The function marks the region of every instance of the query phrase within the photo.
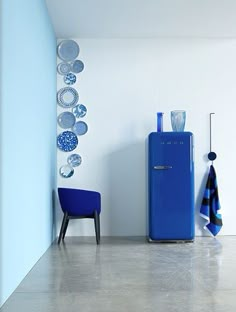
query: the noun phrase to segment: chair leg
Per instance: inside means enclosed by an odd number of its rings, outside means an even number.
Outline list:
[[[101,243],[100,242],[100,219],[99,215],[97,211],[95,211],[94,214],[94,223],[95,227],[96,239],[97,244]]]
[[[62,236],[62,240],[64,240],[66,232],[68,227],[69,221],[69,217],[67,217],[65,226],[64,231]]]
[[[59,236],[58,240],[58,244],[60,244],[63,234],[65,230],[66,223],[67,221],[68,213],[64,213],[64,215],[61,227]]]

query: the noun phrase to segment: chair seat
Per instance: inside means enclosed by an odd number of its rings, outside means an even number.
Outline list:
[[[99,215],[101,211],[101,197],[100,193],[94,191],[78,189],[66,188],[58,188],[59,198],[61,206],[63,212],[67,212],[69,216],[89,216],[93,215],[95,210],[96,210]]]

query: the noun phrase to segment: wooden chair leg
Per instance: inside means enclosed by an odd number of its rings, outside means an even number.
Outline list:
[[[68,216],[68,213],[64,213],[64,215],[61,227],[59,236],[58,240],[58,244],[60,244],[63,234],[65,230],[65,228]]]
[[[95,211],[94,214],[94,222],[95,228],[96,240],[97,244],[100,244],[100,219],[99,215],[97,211]]]

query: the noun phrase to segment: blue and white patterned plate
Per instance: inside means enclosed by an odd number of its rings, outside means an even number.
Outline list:
[[[86,123],[82,121],[77,121],[79,122],[76,122],[72,129],[75,134],[78,135],[83,135],[88,131],[88,127]]]
[[[76,77],[73,73],[69,73],[65,75],[64,78],[64,82],[68,85],[73,85],[76,81]]]
[[[65,112],[61,113],[58,117],[58,123],[60,127],[65,129],[72,128],[74,125],[76,121],[76,119],[73,113],[69,112]]]
[[[71,165],[63,165],[59,170],[60,175],[64,178],[70,178],[72,175],[73,177],[74,171],[73,167],[69,166]]]
[[[75,133],[71,131],[65,131],[58,135],[57,140],[57,147],[61,150],[67,152],[69,152],[73,150],[77,147],[78,143],[78,139]]]
[[[87,110],[86,106],[82,104],[79,104],[75,106],[72,110],[73,113],[76,118],[81,118],[85,116],[87,112]]]
[[[78,55],[80,50],[78,44],[73,40],[63,40],[58,46],[57,51],[59,58],[63,60],[64,61],[72,61],[76,59]]]
[[[79,166],[81,164],[82,160],[81,156],[78,154],[71,154],[69,157],[68,155],[67,162],[70,166],[75,167]]]
[[[79,96],[77,91],[73,88],[69,87],[67,87],[60,89],[57,93],[57,98],[58,104],[65,108],[67,108],[74,107],[77,103],[79,99]]]
[[[71,70],[71,66],[70,64],[65,62],[62,62],[58,64],[57,68],[57,72],[62,75],[64,75],[68,74]]]
[[[80,60],[76,60],[71,64],[71,68],[72,72],[77,73],[79,73],[83,71],[84,67],[84,63]]]

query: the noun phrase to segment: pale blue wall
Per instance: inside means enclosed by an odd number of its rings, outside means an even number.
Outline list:
[[[48,248],[53,239],[53,214],[52,193],[55,188],[56,114],[56,103],[55,99],[56,87],[56,39],[48,15],[44,0],[1,0],[1,36],[2,40],[1,63],[1,144],[0,148],[1,158],[0,174],[1,182],[0,194],[1,198],[0,249],[1,253],[0,258],[0,306],[14,290],[36,262]]]

